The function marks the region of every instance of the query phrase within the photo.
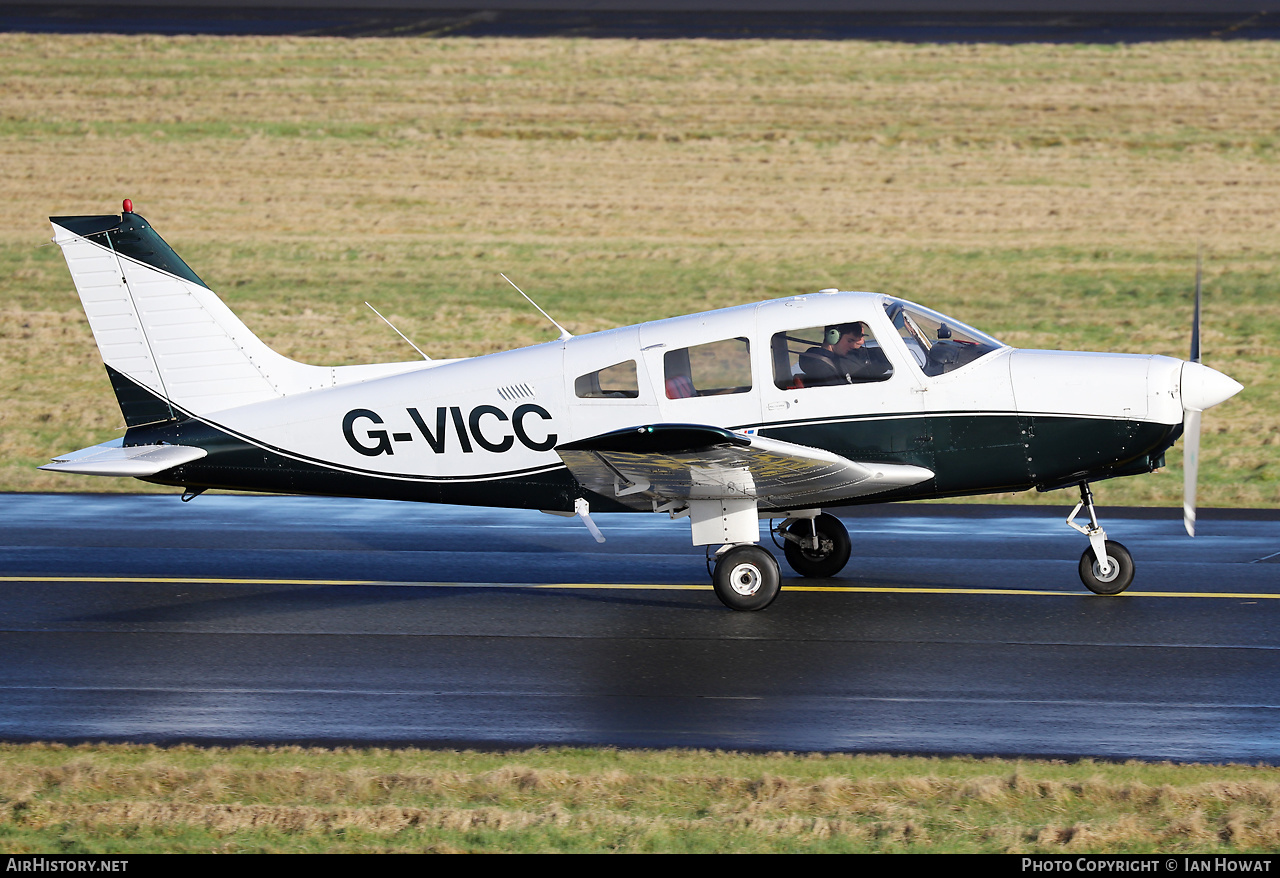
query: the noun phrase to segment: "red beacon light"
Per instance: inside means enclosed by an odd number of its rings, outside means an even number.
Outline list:
[[[127,214],[133,212],[133,204],[131,200],[127,198],[123,200],[123,212]]]

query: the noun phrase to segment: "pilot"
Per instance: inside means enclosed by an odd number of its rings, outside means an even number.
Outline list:
[[[811,348],[799,356],[798,363],[803,373],[805,386],[814,386],[853,383],[878,380],[890,375],[892,368],[880,350],[865,348],[866,327],[861,321],[826,327],[823,345]]]

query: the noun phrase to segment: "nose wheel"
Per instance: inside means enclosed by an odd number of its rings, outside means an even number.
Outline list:
[[[1106,540],[1104,562],[1100,562],[1092,546],[1083,553],[1079,565],[1079,574],[1084,585],[1096,594],[1105,595],[1116,595],[1127,589],[1133,580],[1134,566],[1130,553],[1123,545],[1116,541]]]
[[[1091,543],[1081,557],[1078,569],[1083,584],[1091,591],[1100,595],[1117,595],[1126,590],[1134,579],[1134,564],[1129,552],[1121,543],[1106,539],[1106,532],[1099,524],[1094,506],[1092,493],[1085,481],[1079,484],[1081,498],[1067,519],[1067,524],[1088,537]],[[1086,507],[1091,523],[1084,526],[1076,524],[1073,519]]]

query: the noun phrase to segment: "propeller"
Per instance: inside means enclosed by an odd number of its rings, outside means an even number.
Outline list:
[[[1184,526],[1189,536],[1194,537],[1195,533],[1201,418],[1201,410],[1193,410],[1187,406],[1185,392],[1183,397],[1184,415],[1183,436],[1184,448],[1184,501],[1183,506]],[[1189,363],[1200,364],[1201,359],[1200,333],[1201,329],[1202,279],[1202,250],[1198,249],[1195,282],[1195,294]]]
[[[1184,526],[1188,534],[1194,538],[1196,521],[1196,501],[1200,446],[1201,416],[1203,410],[1223,402],[1241,390],[1242,385],[1220,372],[1201,364],[1201,312],[1202,286],[1201,255],[1198,251],[1195,290],[1195,298],[1190,357],[1183,366],[1181,380],[1181,395],[1184,412],[1183,431],[1184,455]]]

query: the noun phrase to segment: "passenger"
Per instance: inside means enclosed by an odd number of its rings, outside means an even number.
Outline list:
[[[685,375],[675,375],[667,379],[665,383],[666,394],[669,399],[690,398],[698,395],[689,376]]]
[[[799,356],[798,363],[803,373],[805,386],[814,386],[853,383],[879,380],[892,373],[892,368],[884,354],[878,349],[865,348],[866,328],[861,321],[826,327],[823,345],[811,348]]]

